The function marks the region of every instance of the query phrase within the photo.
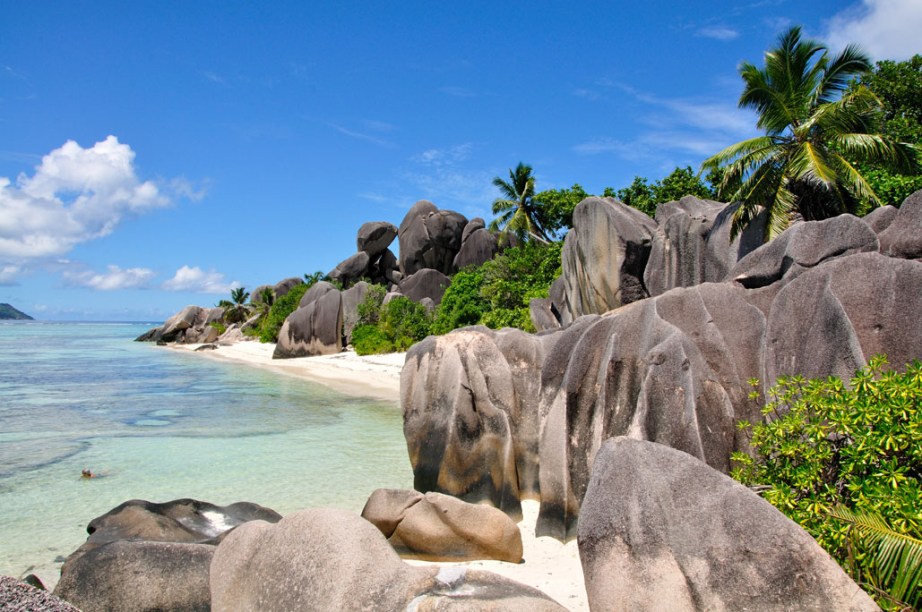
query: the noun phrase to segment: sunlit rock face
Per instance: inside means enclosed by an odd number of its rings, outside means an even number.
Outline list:
[[[421,200],[410,209],[399,226],[398,235],[400,256],[399,261],[400,270],[404,277],[408,276],[424,268],[436,269],[446,275],[454,272],[454,260],[461,248],[463,233],[468,221],[463,215],[452,211],[440,210],[429,201]]]

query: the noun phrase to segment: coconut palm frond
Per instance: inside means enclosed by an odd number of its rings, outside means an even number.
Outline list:
[[[856,512],[841,506],[830,511],[830,517],[850,525],[850,533],[859,539],[868,551],[874,555],[876,575],[868,576],[868,580],[876,589],[885,591],[887,597],[903,605],[918,606],[922,601],[922,540],[907,534],[895,531],[878,515],[865,512]]]

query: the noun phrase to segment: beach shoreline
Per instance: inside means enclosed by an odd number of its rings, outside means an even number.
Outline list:
[[[275,344],[252,341],[244,341],[225,345],[210,345],[218,348],[196,351],[205,357],[228,362],[239,363],[319,383],[343,394],[392,402],[400,406],[400,375],[405,359],[405,353],[361,356],[350,350],[335,354],[285,359],[272,359]],[[169,344],[170,349],[194,351],[205,345],[199,344]]]
[[[405,361],[405,353],[361,356],[350,350],[331,355],[273,360],[272,355],[275,345],[249,341],[243,341],[196,353],[209,358],[251,366],[323,384],[338,392],[392,402],[400,408],[400,374]],[[576,539],[565,543],[549,537],[536,537],[535,533],[539,504],[536,500],[522,500],[523,519],[518,523],[523,541],[524,561],[518,564],[492,560],[481,560],[462,562],[430,562],[404,558],[411,565],[458,566],[492,572],[518,582],[537,588],[573,612],[587,611],[589,607]],[[173,349],[192,351],[203,345],[171,345]]]

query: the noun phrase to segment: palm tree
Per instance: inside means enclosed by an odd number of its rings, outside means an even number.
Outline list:
[[[235,323],[245,321],[249,313],[249,309],[246,307],[245,303],[250,294],[242,287],[232,289],[231,294],[231,301],[223,300],[219,302],[218,306],[225,309],[224,318],[228,323]]]
[[[754,109],[758,115],[757,125],[766,134],[730,146],[704,161],[701,170],[724,171],[718,195],[726,201],[740,202],[733,216],[732,233],[734,237],[763,211],[767,214],[766,242],[783,231],[797,214],[807,220],[816,220],[855,210],[861,200],[879,206],[880,200],[855,165],[862,162],[883,164],[898,169],[912,170],[916,150],[912,145],[896,142],[873,131],[873,119],[883,109],[880,100],[864,86],[847,88],[853,77],[866,73],[871,67],[870,59],[852,44],[831,58],[826,47],[817,42],[801,38],[801,27],[793,27],[779,36],[778,47],[765,53],[765,67],[760,69],[747,61],[739,69],[745,85],[738,107]]]
[[[509,172],[510,181],[506,181],[499,177],[495,177],[492,182],[500,191],[503,197],[497,198],[492,205],[492,213],[499,216],[491,222],[490,229],[513,233],[523,241],[531,238],[547,244],[550,240],[538,220],[539,213],[538,204],[534,199],[535,191],[535,178],[532,174],[532,167],[521,162],[515,168]]]

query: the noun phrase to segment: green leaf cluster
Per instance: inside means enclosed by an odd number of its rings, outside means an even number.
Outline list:
[[[399,296],[382,305],[377,292],[370,292],[359,308],[359,323],[352,331],[352,345],[358,355],[387,353],[397,351],[406,351],[413,344],[425,338],[429,333],[432,321],[432,317],[424,306],[403,296]],[[373,315],[376,306],[377,314]],[[371,322],[375,317],[377,322]]]
[[[289,292],[274,301],[266,314],[256,329],[257,335],[261,342],[277,342],[279,332],[286,318],[298,308],[300,301],[303,296],[313,284],[304,283],[292,287]]]
[[[856,572],[864,576],[877,572],[875,551],[853,546],[848,523],[830,520],[830,513],[838,507],[879,516],[896,532],[918,538],[922,528],[922,362],[910,363],[903,374],[886,369],[886,358],[875,357],[846,384],[841,379],[807,380],[800,376],[781,378],[769,392],[764,410],[765,422],[760,424],[740,423],[740,429],[751,432],[752,455],[735,452],[732,476],[744,484],[765,486],[764,498],[807,530],[830,554],[846,567],[850,558]],[[917,589],[910,602],[918,607],[920,594]]]
[[[531,298],[547,298],[550,286],[561,271],[560,261],[562,244],[558,242],[545,244],[530,242],[507,250],[482,266],[457,273],[442,299],[432,326],[432,333],[442,334],[462,326],[481,324],[496,329],[504,327],[514,327],[527,331],[535,331],[530,316],[529,306]]]
[[[602,194],[606,197],[615,197],[625,204],[641,211],[649,216],[653,217],[659,204],[678,200],[687,195],[708,199],[716,198],[716,193],[712,186],[705,184],[689,165],[683,168],[676,167],[674,171],[664,178],[650,183],[645,177],[636,176],[630,186],[616,190],[608,188]]]

